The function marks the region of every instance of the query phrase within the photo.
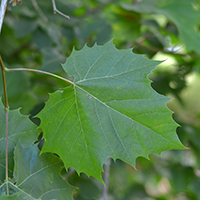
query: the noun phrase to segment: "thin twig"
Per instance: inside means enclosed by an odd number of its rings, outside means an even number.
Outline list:
[[[58,10],[57,10],[55,2],[55,0],[52,0],[52,2],[54,14],[58,13],[59,14],[68,19],[70,19],[70,17],[69,16],[64,14]]]
[[[0,34],[1,32],[2,26],[5,14],[7,5],[7,0],[3,0],[1,1],[0,14]]]
[[[148,46],[144,45],[139,42],[135,41],[137,42],[134,42],[135,45],[142,48],[146,49],[152,52],[159,52],[159,51],[163,53],[168,54],[180,56],[186,57],[184,56],[190,56],[196,58],[200,58],[200,55],[191,53],[186,54],[182,53],[179,53],[172,51],[165,50],[150,46]]]
[[[9,187],[8,172],[8,117],[9,107],[7,95],[6,83],[5,72],[6,69],[3,63],[1,56],[0,57],[0,63],[2,72],[3,82],[4,91],[5,101],[5,106],[6,122],[6,154],[5,152],[6,156],[5,154],[6,159],[5,174],[6,183],[7,191],[7,195],[9,195]]]
[[[75,84],[71,81],[60,76],[53,74],[49,72],[39,70],[35,69],[21,68],[7,69],[6,67],[6,72],[19,71],[27,71],[40,73],[52,76],[62,80],[69,83],[74,85]]]
[[[31,0],[33,5],[33,6],[38,13],[44,23],[47,23],[48,21],[48,19],[38,5],[36,0]]]

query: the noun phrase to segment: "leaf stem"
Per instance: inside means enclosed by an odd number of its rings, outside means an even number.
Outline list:
[[[8,171],[8,113],[9,109],[8,108],[4,110],[6,110],[6,114],[5,112],[6,116],[6,173],[5,171],[6,175],[6,181],[7,195],[9,195],[9,186]]]
[[[135,41],[137,42],[134,42],[135,45],[142,48],[146,49],[152,52],[156,52],[155,53],[160,51],[161,52],[165,54],[168,54],[180,56],[190,56],[196,58],[200,58],[200,55],[199,54],[189,53],[188,54],[180,53],[173,51],[165,50],[150,46],[143,45],[141,42]]]
[[[6,69],[4,65],[0,54],[0,63],[2,72],[3,84],[4,89],[5,101],[5,108],[9,108],[8,100],[7,93],[6,84],[6,80],[5,73]]]
[[[9,187],[8,183],[9,185],[8,174],[8,117],[9,107],[7,95],[6,80],[5,73],[6,69],[4,65],[0,54],[0,63],[2,72],[3,82],[4,91],[5,101],[5,106],[6,122],[6,161],[5,174],[7,191],[7,195],[9,195]]]
[[[5,71],[7,72],[18,71],[27,71],[40,73],[44,74],[49,75],[62,80],[71,84],[75,84],[73,82],[60,76],[53,74],[49,72],[39,70],[35,69],[21,68],[7,69],[7,67]]]

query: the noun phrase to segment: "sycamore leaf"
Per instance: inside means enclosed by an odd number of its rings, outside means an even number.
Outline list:
[[[133,54],[131,50],[117,50],[111,42],[101,46],[96,45],[91,48],[86,46],[80,51],[73,50],[71,55],[63,66],[65,71],[74,78],[74,82],[67,87],[50,95],[50,99],[46,104],[45,108],[39,114],[41,121],[41,128],[43,129],[45,141],[42,152],[53,152],[59,155],[63,161],[66,168],[70,167],[74,167],[78,173],[83,172],[96,178],[102,180],[101,176],[102,166],[110,156],[115,160],[120,159],[135,167],[135,161],[138,156],[148,157],[149,153],[155,153],[159,154],[164,150],[184,148],[180,142],[175,132],[177,125],[171,117],[172,113],[165,105],[169,99],[156,93],[151,87],[147,75],[161,62],[149,60],[140,55]]]
[[[25,145],[29,146],[33,144],[36,139],[37,139],[38,131],[36,131],[36,125],[31,122],[28,118],[28,116],[24,116],[20,114],[19,110],[10,110],[9,112],[8,119],[9,123],[8,136],[8,162],[10,177],[12,177],[14,160],[13,159],[13,152],[16,145],[19,140]],[[0,152],[0,181],[4,182],[5,176],[5,146],[6,140],[5,142],[6,132],[6,120],[4,107],[0,99]]]
[[[70,186],[67,182],[63,180],[60,174],[61,168],[62,170],[63,165],[61,161],[57,156],[50,154],[43,154],[39,157],[40,151],[36,145],[29,147],[23,147],[20,141],[16,147],[14,152],[15,156],[14,157],[15,162],[14,177],[16,182],[15,186],[11,181],[9,184],[10,189],[15,195],[20,194],[23,198],[20,199],[33,200],[39,199],[46,200],[52,200],[50,199],[59,200],[73,200],[72,194],[75,187]],[[5,187],[5,183],[1,188]]]
[[[132,5],[123,4],[123,8],[137,12],[142,13],[149,13],[162,14],[164,15],[176,25],[178,29],[180,38],[187,47],[189,51],[195,51],[200,54],[200,49],[198,45],[196,45],[198,40],[199,42],[200,40],[200,35],[197,27],[199,26],[200,17],[200,13],[198,10],[194,9],[193,4],[196,0],[183,0],[179,1],[169,0],[144,0],[138,4]]]

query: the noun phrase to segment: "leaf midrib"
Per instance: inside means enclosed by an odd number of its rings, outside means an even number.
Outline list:
[[[140,125],[146,129],[151,130],[149,131],[156,133],[154,134],[158,135],[169,142],[173,143],[172,142],[174,141],[171,141],[168,139],[157,133],[153,130],[137,121],[132,119],[132,118],[129,117],[113,108],[109,106],[102,101],[100,100],[96,97],[90,93],[89,93],[85,90],[79,86],[75,85],[74,86],[74,91],[76,86],[78,88],[81,90],[85,93],[90,95],[92,97],[97,101],[101,103],[102,104],[107,107],[107,109],[113,110],[115,112],[121,115],[129,120],[132,120],[130,121],[134,123],[132,124],[136,123]],[[84,131],[82,125],[81,126],[83,132],[84,134]],[[155,149],[154,145],[151,141],[151,143],[154,148]],[[86,142],[85,136],[84,135],[85,144]],[[122,141],[121,145],[122,143],[122,146],[124,146]],[[142,146],[140,144],[140,146],[142,150]],[[88,144],[87,146],[86,144],[86,150],[87,148]],[[129,158],[129,154],[127,153],[128,156]],[[127,150],[126,150],[126,152],[129,152]],[[81,121],[80,117],[79,120]],[[156,149],[155,152],[157,153]],[[151,139],[150,135],[149,136]],[[174,143],[176,146],[175,142]]]

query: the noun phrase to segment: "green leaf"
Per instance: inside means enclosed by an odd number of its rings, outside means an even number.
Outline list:
[[[141,36],[140,28],[141,28],[140,22],[141,18],[139,14],[135,12],[131,11],[128,11],[116,4],[112,4],[112,6],[108,9],[106,10],[105,14],[108,19],[111,23],[113,30],[113,37],[114,37],[116,41],[117,39],[122,41],[125,42],[125,41],[129,41],[129,42],[134,40]]]
[[[183,43],[185,43],[185,44],[189,51],[195,51],[200,54],[200,48],[196,45],[197,41],[200,41],[200,36],[197,26],[198,28],[200,18],[200,14],[199,11],[195,10],[192,4],[197,0],[184,0],[180,1],[168,0],[145,0],[135,5],[125,5],[124,3],[123,7],[128,10],[133,10],[140,13],[150,13],[163,14],[177,26],[179,32],[179,36]]]
[[[15,195],[19,194],[23,197],[22,199],[34,200],[38,199],[47,200],[55,199],[64,200],[73,200],[72,195],[74,187],[70,186],[67,182],[63,180],[60,174],[61,168],[62,170],[63,165],[61,161],[57,156],[50,154],[42,154],[40,157],[40,151],[36,145],[29,147],[23,147],[20,141],[16,146],[14,154],[15,164],[14,177],[16,182],[15,186],[13,183],[9,182],[10,193],[15,193]],[[1,188],[5,188],[5,182],[0,188],[2,192]]]
[[[161,62],[155,61],[151,61],[140,55],[133,54],[131,50],[117,50],[111,41],[103,46],[96,45],[91,48],[86,46],[80,51],[74,50],[63,67],[66,72],[74,77],[74,83],[67,87],[50,95],[50,99],[46,104],[45,108],[39,114],[41,121],[41,127],[44,132],[45,143],[42,152],[53,152],[59,155],[63,161],[66,168],[70,167],[74,167],[78,173],[82,172],[95,177],[101,181],[102,164],[106,162],[107,158],[111,156],[114,160],[120,159],[135,167],[135,159],[140,156],[147,157],[151,153],[155,153],[159,154],[164,150],[184,148],[180,142],[175,132],[177,125],[171,117],[172,112],[164,105],[170,99],[156,93],[150,86],[150,82],[146,76]]]
[[[0,196],[0,200],[23,200],[24,199],[21,193],[16,193],[12,195],[8,196],[4,193],[4,194]],[[27,198],[25,199],[27,200],[31,200],[33,199]]]
[[[30,34],[37,29],[38,25],[38,21],[31,18],[30,19],[26,18],[21,18],[16,20],[13,28],[16,36],[16,38],[22,38]]]
[[[16,145],[20,139],[23,144],[24,145],[29,146],[33,144],[36,139],[37,139],[38,131],[36,131],[36,125],[31,122],[28,118],[27,116],[24,116],[20,114],[19,109],[17,110],[10,110],[8,114],[8,123],[9,127],[8,132],[8,162],[10,177],[12,176],[13,170],[14,161],[13,158],[13,151]],[[5,150],[6,138],[5,140],[6,134],[6,120],[4,107],[1,101],[0,102],[0,153],[0,181],[4,181],[5,177]]]
[[[60,175],[60,172],[63,166],[62,162],[57,156],[50,154],[43,154],[39,156],[40,152],[37,146],[35,145],[31,147],[25,148],[19,142],[15,150],[15,166],[14,177],[16,181],[17,185],[16,187],[21,191],[23,196],[28,196],[35,197],[32,199],[37,199],[48,200],[53,199],[66,200],[73,200],[72,195],[74,187],[70,186],[66,181],[64,181]]]

